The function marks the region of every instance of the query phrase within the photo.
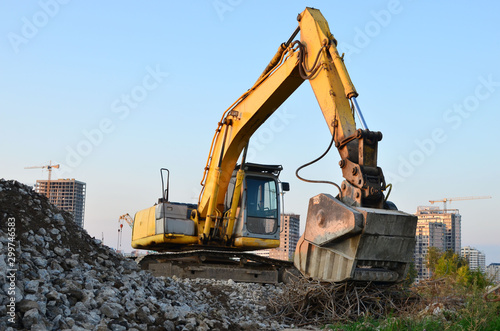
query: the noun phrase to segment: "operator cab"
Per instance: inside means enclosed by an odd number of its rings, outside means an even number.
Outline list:
[[[280,185],[278,177],[283,168],[281,165],[266,165],[251,163],[246,163],[242,166],[245,173],[240,202],[238,208],[235,227],[235,237],[257,238],[264,239],[279,240],[280,212],[281,205],[280,200]],[[225,209],[229,210],[231,206],[236,180],[236,173],[241,166],[237,165],[229,184],[225,202]],[[284,183],[283,187],[288,190],[288,183]]]

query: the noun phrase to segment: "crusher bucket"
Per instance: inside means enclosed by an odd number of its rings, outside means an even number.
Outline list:
[[[320,194],[310,199],[305,231],[299,240],[296,249],[294,261],[295,265],[305,277],[327,282],[356,281],[369,281],[389,283],[399,282],[405,279],[414,252],[417,217],[400,211],[349,206],[329,194]]]

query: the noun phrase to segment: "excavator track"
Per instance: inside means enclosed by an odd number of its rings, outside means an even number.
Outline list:
[[[231,279],[237,282],[245,282],[274,284],[287,281],[289,274],[299,275],[298,271],[294,266],[292,261],[284,261],[260,256],[250,253],[229,251],[211,250],[190,250],[192,251],[172,252],[147,255],[136,260],[142,269],[149,270],[157,277],[163,276],[168,277],[176,276],[180,278],[203,278],[221,280],[227,280]]]

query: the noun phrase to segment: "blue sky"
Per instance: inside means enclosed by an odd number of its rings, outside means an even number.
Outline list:
[[[274,54],[280,43],[286,41],[297,25],[296,17],[307,5],[321,10],[345,55],[347,69],[360,95],[358,100],[370,129],[383,132],[384,138],[379,145],[379,164],[394,187],[390,198],[401,210],[414,213],[417,207],[438,199],[469,196],[493,196],[490,200],[453,201],[447,208],[458,208],[462,216],[462,246],[470,245],[484,251],[488,263],[500,261],[500,221],[497,211],[498,198],[494,189],[500,182],[494,170],[500,155],[493,137],[499,122],[500,88],[500,36],[499,3],[492,1],[450,1],[437,3],[428,1],[312,1],[308,2],[224,0],[194,1],[67,1],[47,0],[18,2],[2,0],[0,4],[0,49],[1,151],[0,176],[30,184],[48,175],[43,170],[25,170],[26,166],[60,163],[62,168],[53,172],[53,178],[75,178],[87,183],[85,229],[99,239],[103,233],[107,245],[116,246],[119,215],[133,213],[153,204],[162,192],[158,169],[165,166],[171,170],[171,200],[195,203],[212,136],[222,112],[253,84]],[[304,223],[309,198],[323,192],[336,194],[334,187],[302,183],[294,175],[297,167],[319,156],[329,144],[329,133],[310,87],[306,81],[273,116],[275,125],[265,124],[252,139],[251,161],[284,165],[281,180],[291,182],[291,191],[285,194],[286,211],[300,214]],[[326,158],[302,172],[303,176],[342,182],[338,152],[332,151]],[[126,228],[123,239],[125,249],[130,240],[130,231]]]

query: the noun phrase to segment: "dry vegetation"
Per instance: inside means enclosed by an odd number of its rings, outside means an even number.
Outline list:
[[[372,316],[376,318],[381,318],[392,312],[404,313],[419,302],[420,298],[416,295],[400,286],[384,286],[371,283],[358,284],[344,283],[331,284],[294,277],[285,288],[280,298],[273,300],[268,304],[277,317],[291,324],[299,325],[330,323],[334,321],[346,321],[355,320],[363,316]]]
[[[488,302],[484,300],[484,290],[462,287],[449,278],[427,281],[411,287],[401,285],[385,286],[373,283],[363,284],[327,284],[295,277],[285,288],[279,298],[272,298],[268,305],[275,318],[288,324],[326,326],[343,330],[398,330],[402,329],[423,330],[498,330],[500,326],[500,302]]]

